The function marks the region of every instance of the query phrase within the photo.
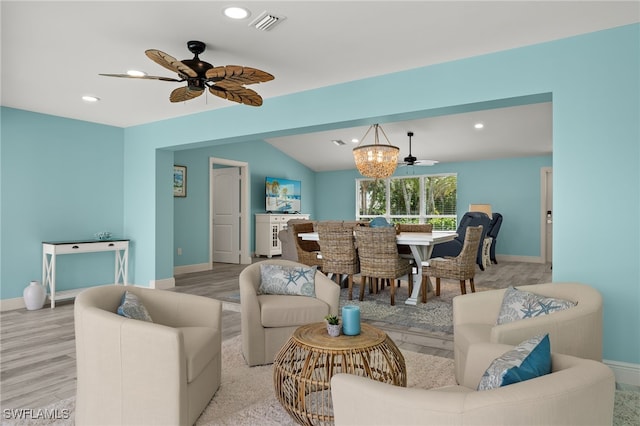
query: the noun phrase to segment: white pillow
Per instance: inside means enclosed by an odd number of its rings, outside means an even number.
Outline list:
[[[260,265],[261,281],[257,294],[299,295],[304,296],[315,297],[315,279],[316,267],[278,265],[265,263]]]
[[[558,299],[541,296],[527,291],[522,291],[510,286],[506,291],[504,295],[499,315],[496,324],[498,325],[515,321],[526,318],[536,317],[546,315],[550,313],[570,308],[576,306],[574,302],[562,299]]]

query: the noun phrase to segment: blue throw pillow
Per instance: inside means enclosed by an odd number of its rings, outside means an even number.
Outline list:
[[[315,279],[316,267],[278,265],[265,263],[260,265],[261,280],[257,294],[297,295],[315,297]]]
[[[383,217],[376,217],[369,222],[369,227],[373,228],[380,227],[391,227],[392,225]]]
[[[576,303],[568,300],[546,297],[529,292],[520,290],[511,286],[505,292],[499,314],[496,323],[498,325],[515,321],[522,319],[546,315],[554,312],[564,310],[576,306]]]
[[[153,322],[152,319],[144,305],[142,304],[137,295],[126,290],[122,297],[120,306],[118,307],[117,312],[120,315],[128,318],[141,320],[149,322]]]
[[[525,341],[512,350],[507,352],[492,362],[483,375],[478,386],[478,390],[486,390],[496,388],[542,376],[551,372],[551,359],[550,344],[548,334],[544,334]]]

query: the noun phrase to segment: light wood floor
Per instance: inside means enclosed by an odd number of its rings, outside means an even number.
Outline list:
[[[38,311],[17,310],[0,313],[0,409],[15,408],[39,408],[75,395],[76,376],[75,365],[75,349],[72,301],[55,306],[53,310],[46,307]],[[176,276],[176,291],[217,298],[238,292],[238,274],[247,265],[214,264],[213,270]],[[401,348],[446,357],[452,357],[452,337],[429,335],[415,329],[378,323]],[[482,280],[502,282],[516,282],[521,285],[552,281],[549,265],[510,262],[491,266],[485,271],[476,273],[476,282]],[[223,340],[240,335],[240,313],[231,309],[233,305],[227,305],[223,313]]]

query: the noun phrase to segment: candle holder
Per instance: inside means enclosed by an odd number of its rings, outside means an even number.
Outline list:
[[[342,308],[342,327],[344,335],[352,336],[359,335],[361,331],[360,314],[360,307],[352,305],[347,305]]]

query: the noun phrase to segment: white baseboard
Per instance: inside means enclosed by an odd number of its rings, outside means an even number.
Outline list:
[[[2,312],[20,309],[26,309],[23,296],[18,298],[4,299],[0,301],[0,312]],[[87,288],[103,286],[114,285],[116,284],[96,284],[96,285],[65,291],[68,293],[72,293],[73,296],[62,297],[59,301],[57,297],[56,304],[60,301],[66,301],[71,299],[75,297],[76,293],[78,293],[82,290]],[[49,309],[51,301],[48,293],[44,304],[43,309]],[[126,285],[136,285],[130,283]],[[64,293],[64,290],[61,292]]]
[[[163,290],[170,289],[175,287],[175,280],[173,277],[169,278],[158,280],[150,280],[149,285],[150,288]]]
[[[640,387],[640,364],[635,364],[617,361],[607,360],[603,360],[603,363],[610,367],[613,371],[615,375],[617,383],[621,383]]]
[[[0,300],[0,312],[2,312],[27,308],[22,297],[17,298],[7,299]]]
[[[496,260],[500,263],[501,261],[510,262],[516,262],[537,263],[545,263],[544,259],[539,256],[526,256],[504,255],[496,255]]]
[[[174,275],[178,275],[187,273],[207,271],[212,269],[212,265],[208,263],[203,263],[199,264],[185,265],[174,267]]]

